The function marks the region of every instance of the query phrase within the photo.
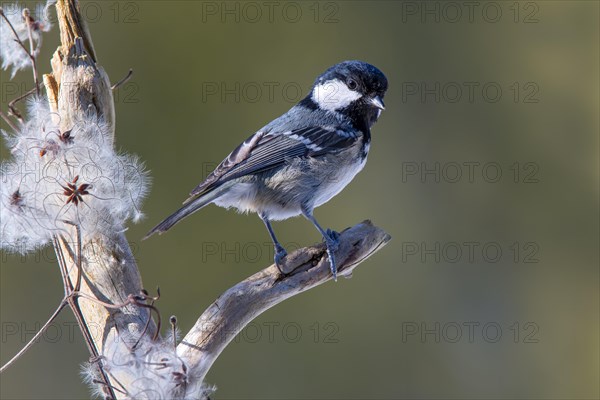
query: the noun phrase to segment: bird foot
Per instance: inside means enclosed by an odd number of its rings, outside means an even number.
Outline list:
[[[337,281],[337,266],[334,252],[339,248],[340,242],[340,234],[333,230],[327,228],[325,240],[327,248],[327,253],[329,258],[330,264],[330,269],[333,275],[334,281]]]
[[[339,245],[339,240],[340,236],[341,236],[339,232],[329,229],[327,229],[326,232],[329,237],[336,242],[337,242],[337,245]]]
[[[275,264],[282,275],[286,275],[282,270],[283,263],[283,259],[287,256],[287,252],[283,247],[279,246],[275,246],[275,251],[274,260]]]

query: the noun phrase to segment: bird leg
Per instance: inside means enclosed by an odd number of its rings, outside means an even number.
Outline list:
[[[261,213],[259,216],[264,223],[274,244],[274,261],[281,274],[286,275],[281,269],[282,262],[283,258],[287,256],[287,252],[279,242],[276,237],[270,222],[267,216]]]
[[[323,237],[326,243],[327,251],[330,263],[330,267],[334,280],[337,281],[337,267],[334,252],[338,249],[340,242],[339,238],[340,234],[337,232],[330,229],[324,230],[318,223],[313,215],[312,210],[306,209],[302,210],[304,216],[317,228]]]

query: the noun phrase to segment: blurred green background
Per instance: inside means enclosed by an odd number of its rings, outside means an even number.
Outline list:
[[[346,59],[360,59],[378,66],[388,77],[387,109],[374,129],[368,166],[338,197],[315,211],[322,225],[340,230],[368,218],[391,234],[392,242],[357,269],[353,279],[327,284],[289,300],[262,315],[225,350],[206,379],[218,387],[214,399],[493,399],[595,399],[599,397],[599,168],[599,3],[594,1],[479,2],[470,7],[464,3],[372,1],[267,3],[178,1],[82,2],[101,64],[115,83],[132,67],[136,74],[116,95],[117,139],[120,149],[140,155],[152,172],[153,188],[144,208],[148,218],[127,232],[147,288],[161,287],[160,309],[164,318],[176,313],[184,332],[221,292],[272,262],[272,252],[266,230],[256,216],[244,216],[211,206],[159,238],[139,243],[146,231],[178,206],[188,193],[235,145],[304,96],[317,75],[333,64]],[[0,290],[2,330],[0,360],[6,363],[51,313],[63,294],[52,250],[24,257],[2,254]],[[90,394],[77,373],[88,355],[70,314],[65,312],[44,339],[0,378],[0,396],[7,399],[86,398]],[[291,248],[312,244],[320,239],[313,227],[301,218],[275,224],[279,238]],[[32,87],[29,70],[12,80],[2,71],[2,111],[14,96]],[[59,36],[56,28],[46,37],[38,69],[46,73]]]

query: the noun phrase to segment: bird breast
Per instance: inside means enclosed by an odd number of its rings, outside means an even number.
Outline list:
[[[345,188],[364,167],[368,150],[368,144],[363,147],[360,140],[354,146],[339,152],[317,157],[297,158],[290,159],[287,165],[275,170],[267,171],[254,175],[241,178],[221,197],[214,202],[218,206],[229,208],[235,208],[241,212],[251,212],[262,213],[272,220],[281,220],[300,215],[303,207],[311,209],[327,202]]]
[[[317,207],[329,201],[343,190],[365,166],[367,158],[366,156],[367,148],[363,157],[361,146],[358,146],[340,154],[331,161],[333,168],[327,172],[322,174],[322,182],[316,189],[314,195],[314,202],[313,206]]]

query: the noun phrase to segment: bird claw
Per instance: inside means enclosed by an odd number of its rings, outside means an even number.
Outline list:
[[[327,249],[327,253],[329,258],[330,264],[330,269],[333,276],[334,281],[337,281],[337,267],[335,258],[334,253],[335,250],[331,249],[328,245]]]
[[[287,256],[287,252],[284,248],[280,246],[276,246],[275,248],[275,252],[274,259],[275,264],[281,273],[285,275],[281,268],[283,265],[283,259]]]
[[[339,232],[329,229],[327,229],[326,232],[330,239],[334,241],[339,245],[339,240],[340,236],[341,236]]]
[[[337,281],[337,266],[334,253],[339,247],[340,242],[339,237],[340,239],[340,234],[333,230],[327,228],[325,240],[327,248],[327,253],[329,258],[330,264],[330,269],[334,279],[334,281]]]

